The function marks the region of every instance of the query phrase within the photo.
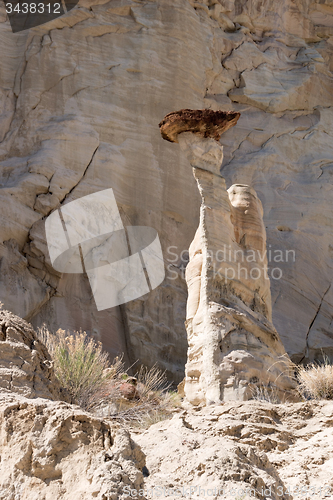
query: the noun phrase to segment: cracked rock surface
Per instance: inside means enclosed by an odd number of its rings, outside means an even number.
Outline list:
[[[1,441],[0,446],[1,453],[0,476],[0,500],[33,500],[37,499],[52,500],[90,500],[94,498],[101,500],[126,500],[130,497],[126,493],[125,486],[139,490],[142,486],[143,476],[141,471],[145,464],[145,457],[138,446],[133,441],[127,431],[86,413],[76,406],[39,398],[31,400],[21,396],[8,394],[1,397],[0,412]]]
[[[39,326],[47,319],[50,328],[81,328],[95,335],[113,355],[124,350],[132,363],[137,359],[150,367],[156,360],[176,383],[183,378],[187,346],[184,322],[187,293],[183,269],[187,262],[186,253],[198,226],[200,200],[194,180],[189,172],[186,158],[169,144],[161,140],[157,125],[166,114],[175,109],[206,109],[242,112],[236,128],[225,132],[222,173],[227,185],[244,184],[253,186],[263,204],[270,267],[282,269],[282,279],[271,279],[273,321],[287,351],[294,361],[309,360],[321,355],[321,349],[333,355],[332,325],[333,287],[329,288],[333,278],[332,183],[332,92],[333,12],[329,0],[262,1],[176,0],[81,0],[80,5],[65,16],[43,26],[15,34],[11,32],[3,1],[0,5],[0,40],[2,45],[0,88],[0,297],[8,309]],[[105,188],[113,188],[125,225],[146,225],[158,230],[166,264],[167,277],[163,284],[147,296],[120,307],[97,313],[88,281],[83,275],[60,275],[49,266],[43,219],[60,205]]]

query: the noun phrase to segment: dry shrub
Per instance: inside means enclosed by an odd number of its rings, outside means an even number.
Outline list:
[[[333,366],[329,361],[328,357],[324,355],[324,359],[323,363],[312,363],[306,366],[297,366],[297,377],[299,384],[299,390],[302,396],[307,399],[333,399]]]
[[[278,363],[283,369],[275,378],[274,380],[268,381],[262,378],[258,379],[256,383],[249,384],[249,387],[252,399],[259,401],[268,402],[274,404],[282,404],[301,400],[299,395],[297,379],[295,377],[295,373],[297,366],[292,362],[287,353],[277,357],[277,360],[269,367],[268,372]],[[295,387],[287,390],[282,391],[277,384],[279,377],[287,376],[294,381]]]
[[[147,427],[152,424],[170,417],[173,412],[180,406],[181,400],[176,392],[171,391],[164,372],[163,372],[154,365],[150,370],[145,367],[141,367],[135,377],[129,377],[126,372],[120,374],[117,378],[112,380],[97,392],[90,401],[90,409],[101,416],[110,418],[139,427]],[[121,388],[123,383],[129,381],[135,386],[135,396],[129,400],[123,397]]]
[[[295,380],[296,386],[294,391],[289,391],[289,396],[288,395],[286,390],[286,399],[282,402],[287,402],[290,395],[291,401],[295,401],[295,396],[298,395],[298,400],[321,399],[333,399],[333,366],[326,355],[322,352],[323,358],[323,362],[317,362],[311,363],[306,366],[294,364],[287,356],[286,358],[286,371],[284,371]],[[272,402],[274,403],[278,399],[276,394],[259,387],[255,392],[253,399]],[[292,370],[293,375],[290,374]]]
[[[112,378],[116,377],[122,368],[122,362],[118,359],[110,366],[108,354],[103,351],[101,343],[96,341],[88,336],[85,332],[75,332],[72,334],[64,330],[60,329],[53,335],[44,325],[38,332],[38,337],[46,346],[52,358],[54,370],[57,377],[62,386],[67,389],[75,402],[85,409],[89,408],[89,402],[94,393],[99,390]]]
[[[44,324],[37,332],[39,340],[45,344],[52,358],[55,373],[62,386],[68,390],[75,402],[85,409],[101,416],[146,427],[155,422],[168,418],[174,409],[180,405],[180,397],[175,393],[171,392],[165,374],[154,365],[150,370],[142,366],[135,377],[130,377],[122,360],[123,356],[115,358],[111,364],[108,355],[103,351],[101,343],[92,339],[84,332],[78,332],[70,333],[60,329],[53,335]],[[130,400],[124,396],[124,385],[133,384],[133,396]]]
[[[151,369],[141,366],[136,376],[138,384],[137,385],[138,393],[139,391],[140,400],[151,400],[165,393],[169,389],[171,384],[168,384],[164,371],[163,373],[155,364]]]

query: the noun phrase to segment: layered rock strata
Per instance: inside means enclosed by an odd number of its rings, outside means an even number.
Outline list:
[[[60,386],[53,369],[53,363],[45,346],[38,339],[31,325],[20,318],[5,310],[0,310],[0,392],[7,392],[16,393],[29,398],[35,398],[37,397],[70,402],[70,397]]]
[[[272,323],[272,309],[266,250],[266,236],[261,203],[253,189],[249,186],[239,184],[231,186],[228,191],[220,171],[223,158],[223,146],[211,137],[205,138],[191,132],[184,132],[183,120],[179,118],[180,123],[179,144],[192,166],[202,200],[199,227],[189,250],[190,261],[186,269],[186,279],[188,286],[188,294],[186,325],[189,345],[184,388],[187,400],[194,404],[218,402],[223,400],[238,399],[245,400],[251,398],[255,386],[273,387],[283,397],[284,391],[291,391],[294,385],[291,378],[290,362],[279,336]],[[209,120],[202,111],[202,121]],[[210,135],[216,137],[213,130]],[[177,128],[174,120],[173,129]]]

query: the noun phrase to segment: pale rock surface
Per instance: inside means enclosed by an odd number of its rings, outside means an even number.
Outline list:
[[[145,464],[145,456],[131,438],[129,432],[111,422],[104,421],[65,401],[70,401],[64,390],[61,390],[54,373],[51,359],[45,346],[37,339],[36,334],[30,325],[20,318],[6,311],[0,311],[0,391],[1,395],[0,410],[0,456],[0,500],[33,500],[37,499],[52,500],[90,500],[94,498],[101,500],[124,500],[129,498],[124,489],[125,486],[138,489],[142,486],[143,478],[142,469]]]
[[[324,498],[331,499],[333,495],[332,474],[333,453],[332,434],[333,405],[330,401],[277,404],[262,401],[248,401],[246,402],[230,402],[194,410],[193,407],[184,410],[170,420],[155,424],[142,434],[134,437],[148,458],[146,464],[150,474],[145,480],[145,488],[148,498],[156,498],[159,493],[162,498],[164,487],[171,500],[179,498],[241,498],[245,500],[256,498],[269,498],[273,500],[296,498]],[[193,488],[190,496],[189,487]]]
[[[1,164],[0,297],[7,308],[38,325],[47,320],[51,329],[66,328],[86,330],[105,345],[112,354],[126,350],[130,362],[138,359],[147,366],[157,362],[175,382],[182,380],[187,348],[184,324],[187,293],[182,268],[187,264],[186,253],[198,226],[200,199],[186,160],[173,146],[161,140],[157,125],[165,114],[175,109],[188,108],[234,109],[243,113],[236,127],[224,135],[225,152],[222,170],[228,188],[234,184],[246,184],[254,188],[263,205],[270,268],[279,267],[283,273],[282,279],[271,279],[273,320],[287,351],[295,361],[321,357],[321,349],[333,356],[332,323],[333,291],[331,287],[333,275],[332,188],[332,95],[333,11],[329,0],[264,1],[170,0],[143,1],[133,0],[83,0],[68,15],[29,31],[13,34],[6,18],[4,3],[0,4],[0,39],[2,47],[0,81],[0,158]],[[113,188],[125,225],[146,225],[159,231],[167,269],[166,281],[157,290],[127,305],[97,313],[88,280],[84,275],[60,275],[50,268],[44,234],[44,217],[59,205],[105,188]],[[295,250],[295,258],[286,259],[286,250]],[[282,252],[283,260],[278,260],[275,250]]]
[[[235,185],[226,190],[225,179],[219,174],[223,158],[223,147],[213,138],[202,138],[190,132],[185,132],[178,135],[179,145],[191,163],[202,200],[199,227],[190,248],[190,260],[186,270],[186,278],[188,285],[188,297],[186,325],[189,345],[184,387],[186,400],[195,405],[216,403],[223,400],[250,399],[255,385],[272,386],[283,394],[293,389],[294,385],[291,378],[290,360],[271,321],[272,316],[270,286],[270,281],[267,275],[266,240],[265,228],[262,220],[263,212],[261,203],[253,189],[245,185]]]
[[[65,402],[36,397],[26,397],[14,384],[9,391],[1,390],[0,419],[1,434],[0,445],[0,500],[92,500],[128,500],[134,496],[125,492],[140,492],[140,498],[154,498],[166,489],[170,500],[180,497],[178,488],[194,487],[191,498],[198,498],[199,488],[210,490],[209,497],[216,498],[210,492],[216,488],[228,493],[228,497],[249,499],[245,489],[251,490],[251,497],[264,498],[266,488],[272,500],[289,499],[296,487],[312,496],[314,490],[318,497],[332,498],[332,477],[333,447],[331,437],[333,417],[333,403],[327,401],[278,404],[261,401],[231,402],[202,408],[185,405],[172,419],[155,424],[146,431],[132,430],[133,440],[127,430],[84,412],[78,407]],[[37,343],[33,330],[21,319],[6,312],[1,312],[1,331],[8,339],[0,341],[13,349],[22,345],[33,353],[35,349],[42,360],[49,360],[45,347]],[[21,348],[12,364],[12,371],[28,358]],[[37,370],[41,388],[45,383],[45,374]],[[0,371],[0,382],[7,381],[4,372]],[[26,378],[27,394],[31,383]],[[176,487],[176,495],[170,492]],[[32,339],[35,343],[27,348]]]
[[[145,456],[131,438],[128,431],[86,413],[78,407],[61,402],[55,402],[39,398],[31,400],[20,396],[8,394],[1,397],[0,412],[1,440],[0,445],[1,454],[0,475],[0,500],[33,500],[37,499],[52,500],[90,500],[94,498],[101,500],[126,500],[130,498],[126,493],[125,486],[139,490],[143,482],[142,468],[145,464]]]
[[[35,398],[37,397],[65,401],[70,402],[70,396],[60,386],[55,376],[52,365],[52,361],[46,347],[38,339],[31,325],[20,318],[7,311],[0,310],[0,393],[7,392],[19,394],[27,398]]]

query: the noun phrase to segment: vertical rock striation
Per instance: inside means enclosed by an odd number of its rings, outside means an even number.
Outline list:
[[[291,391],[294,385],[290,376],[290,362],[277,332],[272,323],[270,282],[267,271],[266,238],[262,205],[255,192],[250,186],[239,184],[231,186],[227,191],[224,178],[219,174],[223,158],[223,148],[217,140],[215,131],[210,129],[210,119],[203,109],[201,117],[201,127],[194,128],[189,118],[189,132],[184,132],[183,112],[179,113],[179,136],[175,132],[178,123],[173,117],[168,127],[168,117],[160,124],[162,135],[167,140],[177,141],[191,164],[201,197],[200,224],[189,250],[190,261],[186,269],[186,279],[188,286],[188,298],[186,324],[189,345],[184,389],[187,400],[194,404],[207,403],[236,399],[246,400],[250,398],[256,386],[272,387],[282,398],[286,391]],[[239,113],[233,113],[233,126],[239,118]],[[199,122],[198,111],[192,111]]]

